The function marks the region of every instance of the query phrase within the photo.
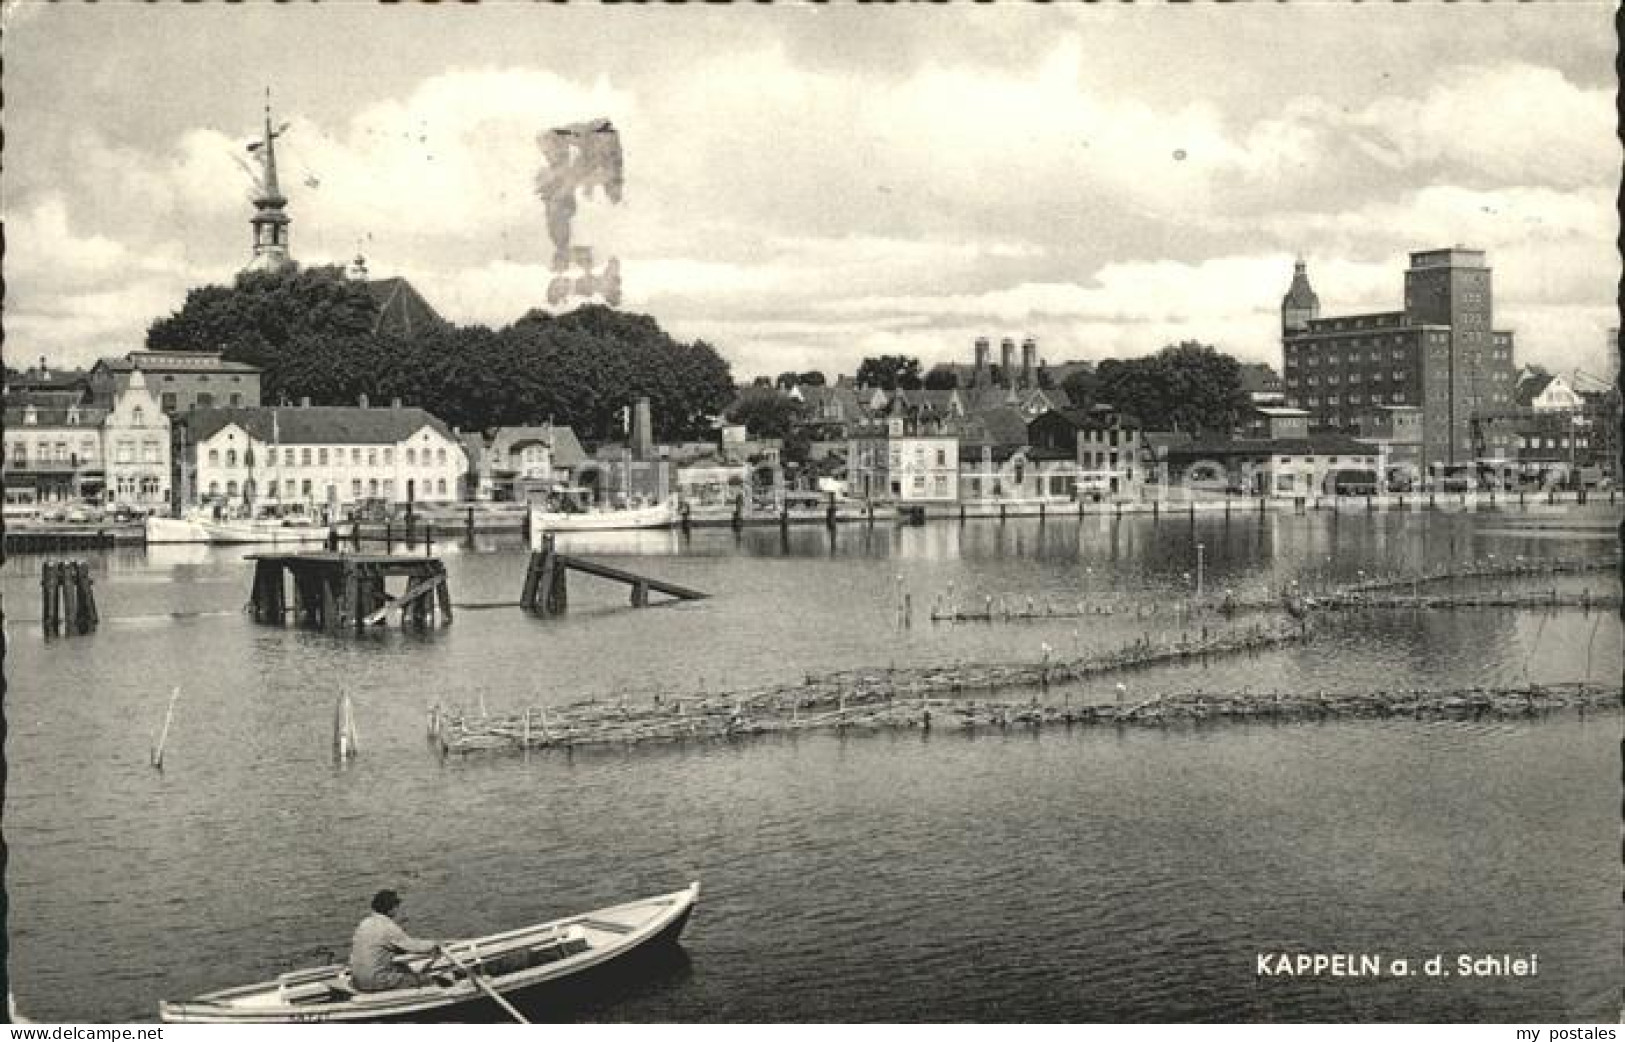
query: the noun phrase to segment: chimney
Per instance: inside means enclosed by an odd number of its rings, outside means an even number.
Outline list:
[[[990,348],[990,340],[986,337],[977,337],[975,343],[973,386],[982,386],[987,383]]]
[[[39,360],[39,371],[41,380],[49,377],[49,371],[47,365],[46,357],[42,355]]]
[[[363,409],[369,408],[369,400],[367,394],[361,393],[358,398],[358,406]]]
[[[1022,361],[1021,386],[1026,389],[1032,389],[1035,385],[1035,374],[1037,345],[1034,337],[1028,336],[1022,342]]]
[[[306,408],[310,407],[311,401],[309,396],[302,396],[299,403],[301,408]]]
[[[633,412],[629,441],[633,460],[640,462],[648,461],[653,458],[652,421],[649,397],[645,396],[637,399]]]
[[[1001,378],[1005,387],[1013,386],[1015,367],[1014,361],[1015,351],[1015,343],[1013,338],[1007,337],[1001,339]]]

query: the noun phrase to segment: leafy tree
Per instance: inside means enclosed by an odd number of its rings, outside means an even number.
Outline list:
[[[1036,384],[1039,389],[1048,390],[1055,388],[1056,385],[1052,373],[1047,369],[1047,364],[1040,362],[1035,375]]]
[[[826,386],[826,376],[820,371],[813,370],[801,373],[798,378],[800,384],[807,386]]]
[[[959,385],[958,374],[949,366],[936,366],[927,373],[923,382],[925,388],[931,390],[950,390],[957,389]]]
[[[774,383],[775,387],[781,390],[789,390],[797,386],[799,379],[799,374],[793,371],[787,371],[779,374]]]
[[[800,403],[770,388],[757,388],[753,387],[740,395],[727,409],[726,416],[730,422],[745,425],[752,438],[789,438],[796,421],[802,417],[803,407]]]
[[[1093,367],[1079,367],[1068,373],[1061,385],[1073,407],[1080,409],[1089,409],[1098,399],[1099,377],[1097,370]]]
[[[439,326],[404,334],[373,333],[378,311],[364,285],[348,279],[336,268],[313,268],[290,273],[242,275],[232,287],[203,287],[189,292],[183,308],[149,327],[148,347],[185,350],[224,349],[226,358],[260,366],[265,401],[310,399],[317,404],[354,404],[363,393],[379,405],[397,397],[468,430],[551,421],[569,425],[588,441],[620,436],[619,410],[646,395],[657,438],[690,438],[704,431],[735,395],[730,367],[709,344],[676,342],[649,316],[592,305],[558,316],[534,309],[507,328]]]
[[[856,375],[858,384],[869,387],[878,387],[887,391],[900,389],[911,390],[919,389],[921,385],[920,374],[921,364],[918,358],[899,355],[883,355],[876,357],[866,357],[861,363]]]
[[[1195,341],[1184,341],[1145,358],[1103,361],[1097,370],[1098,398],[1138,416],[1151,429],[1178,429],[1195,433],[1218,433],[1232,430],[1239,413],[1249,404],[1241,385],[1240,365],[1234,358]]]

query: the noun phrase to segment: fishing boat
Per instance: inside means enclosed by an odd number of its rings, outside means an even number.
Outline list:
[[[501,1011],[522,1020],[510,1001],[521,1002],[532,995],[576,985],[638,954],[676,943],[694,908],[701,886],[697,881],[678,891],[502,933],[447,942],[431,955],[401,957],[402,966],[430,976],[434,983],[380,992],[357,992],[347,966],[337,964],[288,973],[270,981],[206,994],[186,1002],[160,1002],[159,1015],[164,1023],[257,1024],[485,1019]]]
[[[300,511],[263,512],[257,517],[215,517],[202,510],[177,518],[151,516],[146,519],[146,541],[150,544],[195,544],[226,545],[316,543],[327,540],[329,529],[320,519]]]
[[[532,507],[530,513],[530,525],[533,547],[539,548],[541,535],[545,533],[671,528],[677,523],[678,517],[675,500],[670,499],[651,505],[604,509],[557,510]]]

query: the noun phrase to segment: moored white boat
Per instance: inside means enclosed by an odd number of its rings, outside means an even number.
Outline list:
[[[330,529],[316,520],[305,516],[220,519],[194,514],[182,518],[150,517],[146,518],[146,541],[150,544],[201,544],[224,545],[319,543],[327,539]]]
[[[145,520],[145,537],[148,544],[206,544],[212,541],[210,534],[202,525],[199,519],[191,517],[174,518],[150,516]]]
[[[530,514],[530,525],[533,547],[539,547],[541,535],[549,532],[600,531],[669,528],[676,524],[678,519],[675,500],[668,500],[648,506],[617,509],[576,511],[551,511],[532,508]]]
[[[435,983],[380,992],[357,992],[351,984],[348,968],[338,964],[285,974],[271,981],[206,994],[187,1002],[160,1002],[159,1017],[165,1023],[253,1024],[394,1021],[437,1021],[497,1012],[492,994],[521,1003],[527,993],[541,993],[623,961],[635,953],[674,943],[687,923],[699,895],[698,881],[683,890],[498,934],[444,943],[444,953],[402,960],[413,969],[437,977]]]
[[[209,542],[219,545],[272,544],[291,544],[321,542],[327,540],[329,529],[310,519],[299,518],[295,519],[240,519],[216,521],[202,520],[197,522],[209,536]]]

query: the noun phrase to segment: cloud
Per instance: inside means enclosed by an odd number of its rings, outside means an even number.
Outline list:
[[[1580,88],[1554,69],[1517,64],[1493,67],[1458,67],[1441,69],[1440,82],[1421,96],[1381,97],[1347,121],[1349,128],[1363,135],[1375,154],[1406,168],[1445,163],[1453,176],[1469,175],[1477,184],[1551,184],[1562,189],[1601,184],[1619,175],[1619,146],[1614,134],[1613,91]]]
[[[551,244],[533,178],[543,162],[535,137],[546,128],[602,116],[615,122],[626,148],[626,200],[584,202],[575,240],[621,262],[627,305],[716,344],[737,363],[777,371],[774,350],[803,367],[906,347],[929,361],[964,358],[976,334],[1034,333],[1052,358],[1142,353],[1183,337],[1211,341],[1252,359],[1278,358],[1278,305],[1299,250],[1330,313],[1398,309],[1405,251],[1462,242],[1492,251],[1499,313],[1530,323],[1519,339],[1533,347],[1581,335],[1556,309],[1606,306],[1616,272],[1612,199],[1620,164],[1606,92],[1528,62],[1447,67],[1339,95],[1282,82],[1278,100],[1238,99],[1227,82],[1196,93],[1165,82],[1104,87],[1095,65],[1105,47],[1086,22],[1040,38],[1005,32],[998,62],[966,60],[964,47],[915,47],[915,62],[866,71],[753,35],[751,43],[684,57],[682,75],[589,80],[526,67],[451,67],[339,116],[294,111],[277,151],[297,259],[347,262],[359,243],[376,275],[405,274],[449,319],[502,325],[545,300]],[[13,195],[12,306],[35,317],[13,327],[68,337],[81,351],[115,330],[110,309],[126,302],[125,351],[152,319],[178,306],[187,285],[228,281],[249,257],[250,178],[240,165],[255,129],[196,126],[148,144],[128,145],[91,126],[60,130],[46,154],[62,159],[56,183],[29,172]],[[84,325],[61,322],[82,296],[93,304]],[[1025,38],[1030,60],[1008,58]]]

